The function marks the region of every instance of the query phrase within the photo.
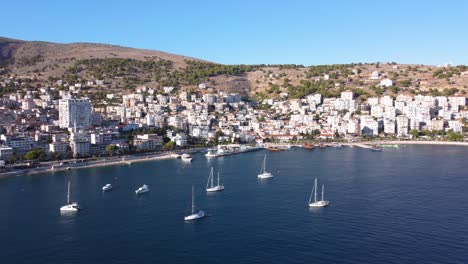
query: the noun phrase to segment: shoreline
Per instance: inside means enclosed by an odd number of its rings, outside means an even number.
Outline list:
[[[171,159],[177,159],[180,154],[177,152],[170,152],[166,153],[159,153],[151,154],[143,156],[142,155],[134,156],[128,156],[111,160],[104,159],[102,160],[81,162],[75,163],[69,163],[57,166],[56,167],[52,162],[50,166],[46,166],[27,169],[23,169],[12,171],[0,173],[0,179],[22,176],[38,174],[45,173],[51,173],[89,168],[105,167],[107,166],[126,165],[124,164],[130,165],[133,163]],[[203,149],[193,149],[183,152],[186,153],[195,153],[200,151]],[[57,161],[57,164],[60,164],[60,161]],[[55,166],[53,170],[52,166]]]
[[[50,162],[51,166],[46,166],[27,169],[23,169],[0,173],[0,179],[45,173],[51,173],[72,170],[122,165],[148,161],[153,161],[171,159],[177,159],[182,152],[170,152],[166,153],[158,153],[143,155],[128,156],[111,160],[106,159],[65,164],[56,166],[61,161],[57,161],[56,164]],[[396,141],[386,140],[380,141],[371,141],[349,142],[336,142],[344,146],[351,146],[365,148],[369,148],[373,145],[425,145],[468,146],[468,142],[433,141],[410,141],[400,140]],[[302,144],[274,143],[268,143],[264,146],[289,146],[302,147]],[[203,148],[187,150],[184,153],[195,153],[203,150]],[[326,145],[332,144],[331,142],[322,143]],[[55,165],[54,169],[51,168]]]
[[[374,145],[436,145],[459,146],[468,146],[468,142],[443,141],[429,141],[395,140],[396,141],[388,140],[382,140],[380,141],[368,141],[346,142],[341,142],[337,141],[335,142],[312,142],[312,144],[318,144],[331,145],[337,143],[344,146],[360,146],[365,145],[369,146]],[[299,143],[267,143],[263,145],[268,146],[275,146],[284,147],[288,146],[303,147],[304,142]]]

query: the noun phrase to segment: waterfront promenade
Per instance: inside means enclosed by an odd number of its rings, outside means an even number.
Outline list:
[[[78,159],[66,161],[53,161],[41,163],[38,167],[25,169],[18,169],[0,173],[0,179],[3,178],[15,176],[29,175],[50,172],[54,172],[87,168],[119,165],[123,165],[125,164],[130,165],[133,163],[149,161],[169,159],[174,159],[183,153],[193,153],[203,151],[205,148],[199,148],[195,149],[190,149],[178,151],[152,153],[133,155],[118,157],[109,157],[96,160],[88,160]]]

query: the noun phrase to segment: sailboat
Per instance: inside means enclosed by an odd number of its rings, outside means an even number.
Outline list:
[[[207,182],[206,189],[207,192],[215,192],[222,191],[224,190],[224,186],[220,184],[219,171],[218,173],[217,184],[218,185],[214,186],[214,182],[213,167],[211,167],[211,171]]]
[[[265,154],[263,162],[262,168],[260,172],[260,174],[258,174],[258,178],[263,179],[271,178],[274,176],[271,173],[266,171],[266,154]]]
[[[324,207],[328,206],[330,202],[324,200],[324,185],[322,185],[322,199],[319,201],[317,201],[317,178],[315,178],[314,186],[310,197],[309,200],[309,207]],[[314,196],[314,200],[312,203],[312,194]]]
[[[113,187],[112,184],[107,184],[102,187],[102,191],[104,192],[112,190]]]
[[[205,213],[202,211],[201,210],[197,212],[195,211],[196,207],[195,209],[194,189],[194,187],[192,184],[192,203],[191,214],[187,216],[184,217],[185,222],[186,221],[190,221],[199,219],[205,217]]]
[[[149,188],[145,183],[144,185],[140,187],[136,190],[135,191],[136,194],[138,195],[144,193],[149,192]]]
[[[60,211],[63,212],[76,212],[80,210],[80,208],[78,204],[76,202],[70,203],[70,181],[68,181],[68,185],[67,200],[67,204],[60,207]]]

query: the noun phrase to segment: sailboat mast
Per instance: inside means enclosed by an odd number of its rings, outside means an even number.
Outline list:
[[[314,192],[315,186],[314,186],[309,198],[309,205],[311,203],[313,194]]]
[[[70,180],[68,183],[67,199],[67,204],[70,204]]]
[[[322,201],[324,201],[324,185],[322,185]]]
[[[213,188],[213,168],[212,166],[210,174],[211,180],[211,188]]]
[[[266,153],[264,157],[263,168],[263,172],[266,172]]]
[[[192,214],[194,214],[195,208],[194,193],[194,187],[192,184]]]
[[[314,189],[314,202],[317,202],[317,178],[315,178]]]
[[[219,170],[218,172],[218,184],[216,185],[220,186],[219,175]]]

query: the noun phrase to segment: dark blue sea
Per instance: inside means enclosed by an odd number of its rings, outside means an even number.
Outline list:
[[[358,148],[328,149],[308,151],[300,148],[274,153],[261,151],[208,160],[201,154],[195,154],[193,162],[188,165],[179,160],[165,160],[37,175],[15,177],[0,180],[0,263],[234,263],[468,263],[468,148],[453,146],[405,146],[398,149],[385,149],[380,153]],[[325,198],[331,201],[330,207],[312,210],[307,205],[315,176],[325,187]],[[183,219],[190,206],[192,184],[196,190],[196,205],[211,216],[196,222],[186,223]],[[226,188],[224,192],[208,194],[204,190],[211,165],[219,172]],[[60,214],[59,207],[66,203],[67,181],[71,181],[71,197],[84,209],[76,215],[66,216]],[[267,167],[276,177],[266,180],[257,179],[265,153],[267,153]],[[150,193],[137,196],[133,191],[143,184],[148,184]],[[102,193],[101,186],[112,182],[117,188],[107,193]]]

